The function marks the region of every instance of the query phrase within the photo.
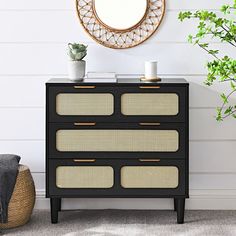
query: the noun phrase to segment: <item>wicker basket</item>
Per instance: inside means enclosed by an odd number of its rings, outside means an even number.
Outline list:
[[[0,228],[6,229],[8,228],[12,228],[24,225],[28,222],[31,216],[32,212],[35,202],[35,189],[34,182],[29,169],[27,166],[21,165],[19,167],[19,171],[16,182],[14,190],[9,204],[8,211],[8,223],[4,224],[0,224]]]

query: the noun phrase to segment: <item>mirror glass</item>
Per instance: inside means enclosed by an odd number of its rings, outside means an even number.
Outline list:
[[[97,16],[102,23],[114,29],[120,30],[124,30],[130,28],[134,26],[141,21],[146,12],[147,8],[147,0],[94,0],[93,3],[94,10],[96,11]]]

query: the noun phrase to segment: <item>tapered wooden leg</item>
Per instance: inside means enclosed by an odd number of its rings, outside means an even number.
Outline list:
[[[177,211],[177,202],[175,198],[174,199],[174,211]]]
[[[178,224],[182,224],[184,223],[184,219],[185,205],[185,198],[176,198],[176,202],[177,216],[177,222]]]
[[[61,198],[59,198],[58,201],[58,211],[61,211]]]
[[[54,224],[58,223],[58,211],[59,199],[57,198],[50,198],[51,214],[51,223]]]

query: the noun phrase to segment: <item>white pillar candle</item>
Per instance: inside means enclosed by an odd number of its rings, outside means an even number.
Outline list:
[[[157,61],[146,61],[145,64],[145,79],[153,79],[157,78]]]

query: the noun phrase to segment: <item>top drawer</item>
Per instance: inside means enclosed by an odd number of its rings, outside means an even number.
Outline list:
[[[185,122],[188,109],[188,87],[182,86],[152,86],[148,85],[116,86],[112,84],[109,86],[97,85],[51,86],[47,88],[47,108],[48,120],[51,122]]]

